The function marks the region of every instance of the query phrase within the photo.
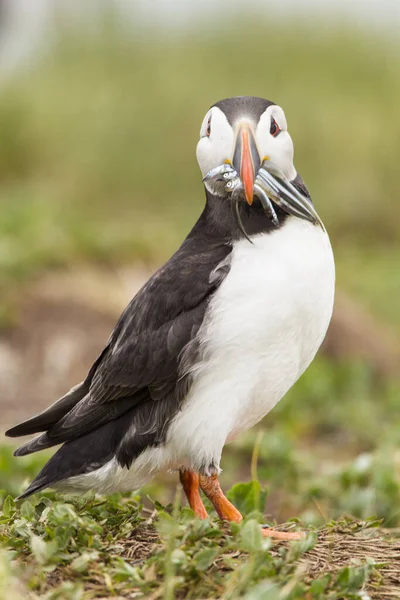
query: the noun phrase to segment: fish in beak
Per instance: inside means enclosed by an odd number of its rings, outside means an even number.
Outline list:
[[[235,201],[235,208],[240,222],[238,203],[243,196],[250,206],[253,202],[254,195],[258,197],[267,215],[277,228],[280,224],[274,206],[278,206],[287,213],[319,225],[325,230],[324,226],[310,199],[304,194],[268,159],[261,161],[254,134],[249,123],[241,123],[237,132],[232,161],[227,159],[224,164],[210,170],[202,180],[207,181],[222,182],[226,192],[232,193],[232,197]],[[243,230],[241,222],[239,227]]]
[[[302,193],[285,175],[269,164],[269,161],[264,161],[258,172],[254,185],[255,192],[265,207],[265,199],[261,198],[265,196],[272,201],[286,212],[295,216],[319,225],[325,230],[323,223],[309,198]]]

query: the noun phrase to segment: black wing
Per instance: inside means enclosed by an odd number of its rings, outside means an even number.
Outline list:
[[[24,435],[39,431],[45,432],[16,451],[16,455],[23,455],[65,442],[70,442],[87,435],[112,421],[121,423],[121,417],[127,415],[123,422],[124,438],[119,445],[119,456],[121,463],[129,464],[147,445],[161,443],[168,424],[179,409],[189,382],[179,373],[179,363],[182,350],[194,358],[197,333],[203,320],[209,300],[229,270],[230,245],[218,236],[211,236],[205,212],[198,222],[175,255],[157,272],[138,293],[123,313],[102,353],[92,367],[85,381],[53,405],[48,410],[8,431],[9,436]]]

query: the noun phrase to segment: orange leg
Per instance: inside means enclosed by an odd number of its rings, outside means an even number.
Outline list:
[[[206,519],[208,515],[201,498],[199,490],[199,476],[193,472],[188,470],[181,469],[179,473],[180,475],[180,481],[182,485],[190,506],[196,515],[201,519]]]
[[[241,514],[225,496],[221,489],[217,476],[213,475],[214,476],[200,476],[199,479],[200,486],[202,490],[211,502],[220,518],[226,521],[241,522],[243,518]],[[298,540],[304,538],[304,534],[297,532],[289,532],[277,531],[262,525],[261,532],[264,537],[268,537],[280,540]]]
[[[221,520],[237,522],[241,522],[243,518],[241,514],[225,496],[222,491],[216,474],[211,476],[200,476],[199,479],[201,489],[213,505]]]

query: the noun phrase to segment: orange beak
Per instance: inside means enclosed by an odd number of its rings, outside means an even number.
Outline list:
[[[242,126],[239,131],[237,137],[233,160],[233,165],[236,171],[238,172],[243,184],[244,193],[247,203],[251,206],[253,199],[253,193],[255,174],[258,170],[260,166],[260,160],[259,155],[253,134],[248,126]]]

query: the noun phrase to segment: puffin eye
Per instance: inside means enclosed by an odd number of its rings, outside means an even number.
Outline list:
[[[270,133],[273,137],[277,137],[281,130],[279,126],[273,117],[271,117],[271,120]]]
[[[208,120],[206,132],[207,137],[210,137],[211,131],[211,115]]]

